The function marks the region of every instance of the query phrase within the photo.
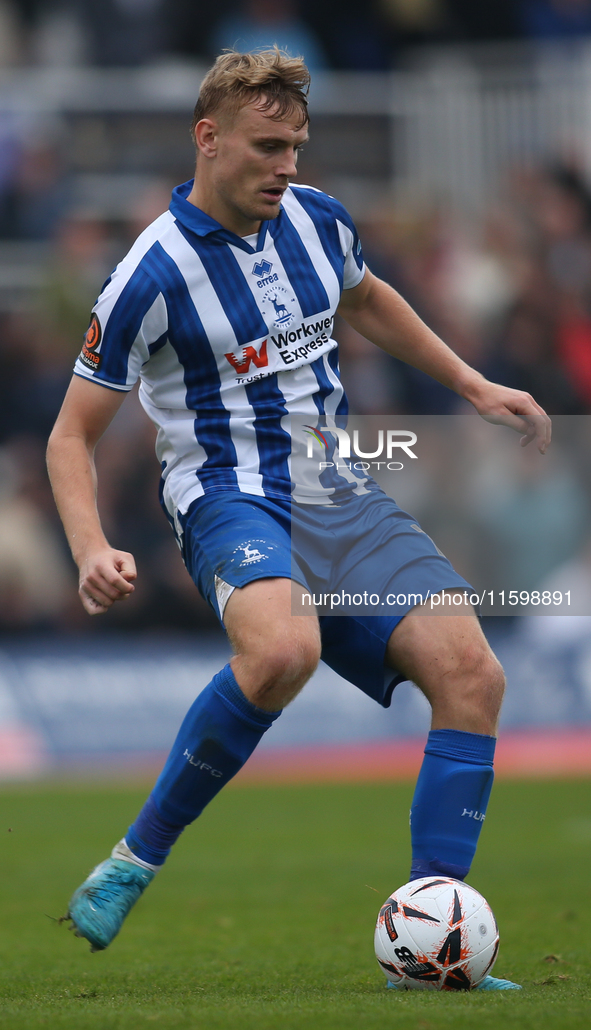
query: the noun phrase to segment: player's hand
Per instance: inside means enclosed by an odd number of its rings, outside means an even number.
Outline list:
[[[83,605],[88,614],[93,615],[104,613],[117,601],[126,600],[134,590],[133,582],[137,576],[135,561],[131,554],[110,548],[106,548],[89,556],[80,564],[79,594]]]
[[[520,442],[524,447],[534,439],[541,454],[545,454],[551,440],[551,420],[546,413],[528,393],[485,381],[478,383],[478,389],[469,398],[481,417],[490,423],[507,426],[523,434]]]

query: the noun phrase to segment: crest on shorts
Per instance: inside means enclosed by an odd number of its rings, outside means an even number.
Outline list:
[[[238,557],[238,552],[241,552],[242,557],[238,567],[240,568],[261,562],[268,559],[269,555],[264,553],[255,545],[260,543],[269,551],[274,550],[273,546],[269,545],[266,540],[257,538],[258,539],[251,539],[236,547],[232,553]]]

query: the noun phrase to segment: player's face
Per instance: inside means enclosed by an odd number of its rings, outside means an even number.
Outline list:
[[[298,151],[308,138],[307,124],[302,127],[300,112],[295,112],[282,119],[273,118],[273,109],[263,111],[255,105],[249,104],[240,109],[227,123],[222,120],[216,124],[216,146],[214,160],[210,162],[211,201],[217,209],[217,214],[210,210],[210,214],[232,231],[244,236],[257,230],[261,221],[277,218],[282,198],[291,178],[295,177]]]

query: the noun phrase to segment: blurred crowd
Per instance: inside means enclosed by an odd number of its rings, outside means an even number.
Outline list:
[[[212,627],[216,622],[190,581],[157,500],[158,468],[153,452],[154,436],[133,392],[99,447],[99,505],[112,544],[135,553],[140,574],[134,599],[103,617],[88,619],[77,600],[75,571],[63,538],[44,469],[44,450],[101,284],[141,230],[166,207],[173,180],[165,173],[138,180],[117,210],[83,202],[73,189],[67,137],[57,121],[24,132],[6,112],[0,114],[0,632]],[[400,291],[431,327],[472,365],[497,382],[529,391],[551,415],[591,415],[591,188],[574,159],[563,159],[507,174],[504,191],[480,216],[467,219],[441,205],[402,207],[382,194],[373,207],[364,196],[356,215],[367,264]],[[250,0],[243,4],[218,3],[210,10],[186,0],[0,0],[0,64],[144,63],[173,55],[205,58],[228,44],[257,45],[275,40],[306,54],[312,67],[388,68],[400,47],[422,40],[573,36],[591,32],[591,0],[498,0],[475,5],[462,0],[375,0],[363,7],[348,0],[296,4],[293,0]],[[494,453],[479,469],[479,490],[456,491],[446,455],[434,461],[412,513],[428,521],[439,508],[443,547],[469,578],[475,557],[462,548],[466,518],[479,528],[491,579],[516,571],[519,589],[531,589],[587,547],[584,525],[591,505],[587,489],[589,440],[582,429],[573,450],[558,447],[545,473],[518,449],[505,478],[506,492],[491,488]],[[336,324],[343,374],[353,413],[368,416],[397,414],[448,415],[466,410],[459,398],[421,373],[383,354],[342,322]],[[303,162],[300,180],[330,189],[321,172]]]
[[[591,189],[575,166],[558,163],[509,175],[504,196],[479,218],[464,221],[441,206],[417,212],[381,205],[360,225],[367,264],[380,276],[398,289],[431,327],[467,361],[493,380],[531,392],[550,414],[586,414],[591,410]],[[388,360],[348,328],[341,326],[341,343],[345,372],[356,370],[347,385],[354,409],[364,414],[395,409],[415,413],[449,413],[457,408],[458,400],[452,393],[405,365]]]
[[[304,53],[311,68],[386,70],[403,59],[408,48],[437,43],[522,39],[540,40],[577,38],[591,32],[591,0],[437,0],[348,0],[220,0],[215,4],[197,3],[193,0],[0,0],[0,64],[51,64],[139,65],[173,57],[209,58],[225,45],[248,49],[275,41],[291,50]]]
[[[89,620],[75,597],[75,571],[67,553],[44,470],[44,444],[60,405],[99,287],[138,232],[167,205],[167,184],[155,183],[139,194],[126,219],[111,222],[56,202],[52,220],[3,221],[0,249],[36,235],[46,257],[36,289],[28,293],[26,303],[0,311],[0,629],[93,629],[212,626],[214,620],[189,580],[157,500],[158,467],[153,454],[154,434],[133,393],[99,447],[99,502],[109,539],[136,555],[140,572],[135,598],[107,616]],[[366,211],[358,224],[367,262],[374,272],[395,286],[425,319],[461,356],[492,379],[530,392],[553,415],[591,414],[591,195],[577,169],[558,165],[515,176],[506,194],[479,222],[465,222],[442,210],[411,211],[384,204]],[[530,589],[584,545],[584,527],[589,507],[584,470],[589,455],[580,459],[559,449],[542,469],[515,443],[515,456],[498,492],[479,468],[481,491],[456,490],[450,455],[433,460],[429,479],[412,510],[434,533],[432,515],[437,509],[442,545],[468,575],[474,563],[467,550],[466,519],[477,525],[492,575],[506,577],[513,569],[520,589]],[[353,413],[370,416],[391,414],[446,415],[466,410],[459,397],[410,367],[385,355],[342,322],[337,323],[342,369]],[[28,187],[28,155],[24,168],[24,187]],[[49,191],[59,197],[58,183]]]

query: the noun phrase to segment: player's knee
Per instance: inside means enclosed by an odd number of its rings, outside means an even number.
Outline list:
[[[464,654],[460,672],[454,677],[456,697],[466,715],[473,713],[495,724],[499,714],[505,689],[505,675],[500,662],[488,647],[481,648],[475,647]]]
[[[302,685],[314,672],[318,663],[320,655],[319,645],[313,638],[293,639],[287,638],[274,645],[272,651],[268,652],[265,658],[264,679],[270,685],[277,682],[292,683],[296,685]]]
[[[250,684],[249,696],[254,703],[266,708],[282,708],[294,698],[316,669],[320,656],[320,641],[318,635],[311,633],[301,633],[279,638],[267,638],[265,646],[240,656],[249,673],[248,677]]]
[[[488,671],[488,691],[490,695],[491,702],[495,708],[497,714],[499,714],[505,692],[506,682],[505,674],[501,664],[494,654],[490,654],[490,665]]]

